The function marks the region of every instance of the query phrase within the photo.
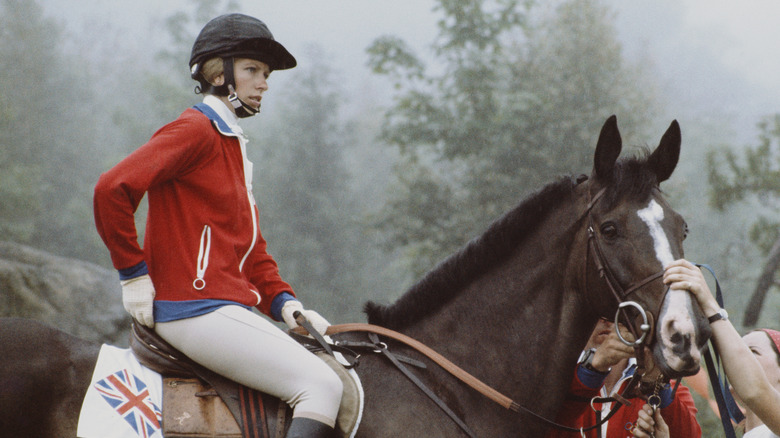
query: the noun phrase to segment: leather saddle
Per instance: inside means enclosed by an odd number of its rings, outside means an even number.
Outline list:
[[[130,347],[139,362],[148,368],[160,374],[168,384],[164,385],[164,393],[168,391],[173,392],[173,387],[184,387],[181,382],[187,379],[200,381],[205,391],[195,391],[196,398],[218,395],[235,421],[235,425],[231,425],[229,419],[221,418],[207,418],[218,426],[211,425],[211,429],[222,429],[221,433],[212,436],[230,436],[252,437],[282,437],[291,420],[292,411],[287,404],[276,398],[245,387],[196,363],[165,341],[153,330],[133,320],[130,339]],[[236,430],[236,424],[241,435],[225,432],[225,428]],[[165,428],[166,408],[163,407],[163,427]],[[184,433],[176,436],[205,436],[198,434],[190,435]],[[164,395],[165,400],[179,400],[179,398],[168,398]],[[223,408],[215,412],[225,412]],[[208,417],[216,416],[212,412]],[[187,416],[192,415],[184,411]]]

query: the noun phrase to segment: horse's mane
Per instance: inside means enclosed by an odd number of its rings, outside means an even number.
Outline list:
[[[577,184],[585,179],[568,176],[549,184],[525,198],[514,208],[492,223],[483,234],[471,240],[460,250],[447,258],[410,288],[393,305],[381,305],[371,301],[366,303],[364,310],[368,316],[368,322],[395,329],[400,329],[439,309],[455,297],[464,287],[478,276],[506,258],[514,249],[546,219],[549,212],[562,203],[569,201]],[[645,157],[621,159],[615,165],[612,185],[605,195],[606,203],[612,204],[626,197],[647,197],[658,184],[655,175],[647,165],[647,161]]]
[[[471,240],[460,250],[447,258],[427,274],[393,304],[389,306],[382,306],[370,301],[364,306],[370,323],[398,329],[441,307],[453,298],[463,287],[477,276],[504,259],[528,235],[545,219],[549,211],[570,198],[577,181],[570,177],[564,177],[556,182],[549,184],[526,198],[517,206],[492,223],[483,234]]]

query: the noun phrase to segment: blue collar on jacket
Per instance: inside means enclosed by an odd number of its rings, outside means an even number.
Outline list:
[[[204,103],[197,103],[193,108],[201,112],[205,115],[214,123],[217,128],[223,135],[236,136],[237,134],[233,132],[227,123],[218,115],[216,111],[208,105]]]

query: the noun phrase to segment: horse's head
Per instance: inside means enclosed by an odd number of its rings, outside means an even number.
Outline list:
[[[683,218],[669,206],[659,189],[659,184],[670,177],[678,161],[681,139],[679,124],[675,120],[663,136],[658,147],[645,158],[618,159],[622,142],[614,115],[603,125],[596,149],[593,172],[588,185],[588,243],[587,288],[597,311],[604,317],[618,318],[630,327],[636,338],[641,340],[637,347],[647,346],[651,349],[655,364],[668,378],[696,374],[700,365],[700,351],[710,337],[710,327],[699,306],[689,293],[682,291],[669,291],[660,278],[664,268],[673,261],[683,257],[682,243],[687,233],[687,226]]]

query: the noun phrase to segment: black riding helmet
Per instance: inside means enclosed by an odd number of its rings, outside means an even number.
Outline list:
[[[217,17],[208,22],[200,32],[194,43],[189,64],[191,71],[191,77],[201,84],[197,90],[223,96],[229,96],[240,117],[254,115],[257,111],[240,101],[230,89],[235,87],[235,80],[233,74],[233,59],[238,57],[254,59],[266,63],[272,70],[281,70],[293,68],[297,65],[295,58],[278,42],[274,38],[267,26],[260,20],[243,14],[233,13]],[[202,63],[214,57],[223,58],[225,73],[225,85],[216,87],[207,82],[201,73]],[[250,114],[242,114],[246,110]]]

